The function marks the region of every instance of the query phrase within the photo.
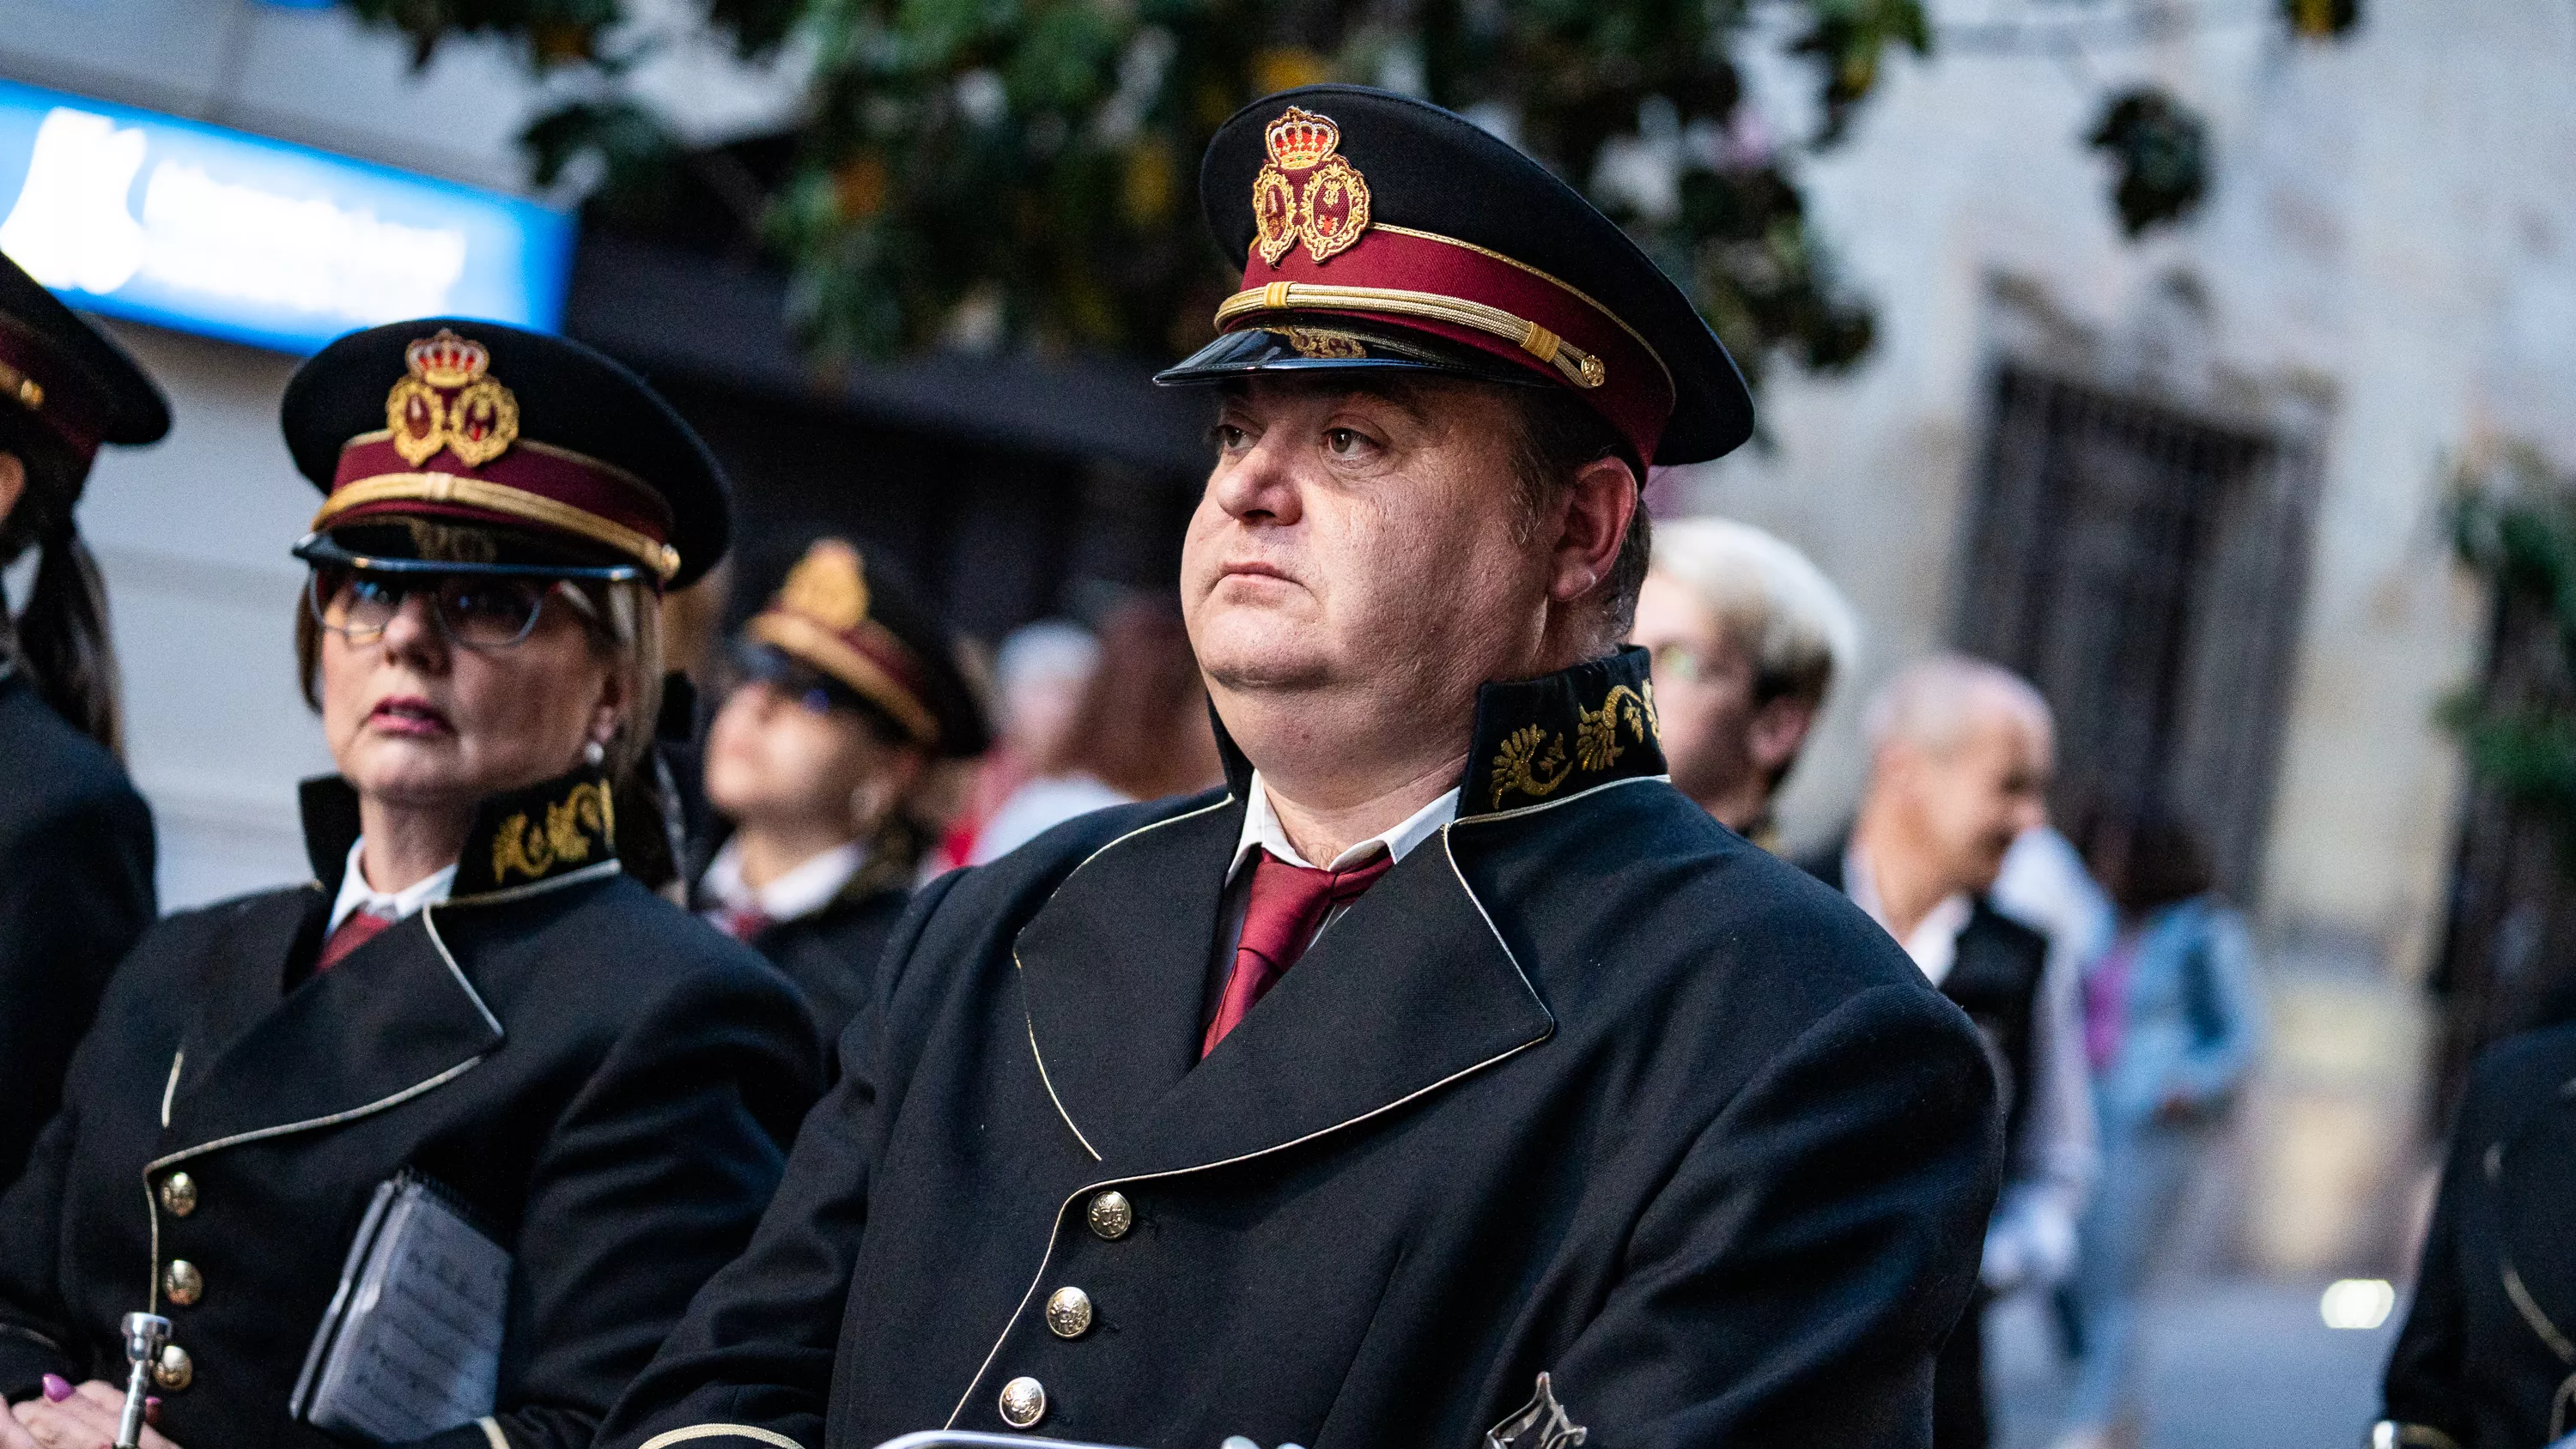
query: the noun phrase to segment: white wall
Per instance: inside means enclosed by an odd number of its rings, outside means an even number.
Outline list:
[[[107,576],[126,693],[132,774],[154,808],[161,847],[160,884],[165,910],[308,877],[295,808],[295,781],[331,769],[317,725],[297,694],[292,657],[293,619],[304,569],[287,553],[318,507],[319,495],[292,467],[276,422],[277,399],[294,364],[286,357],[133,326],[113,330],[163,383],[173,402],[170,437],[152,449],[103,451],[79,515]]]
[[[1848,379],[1779,378],[1763,402],[1776,447],[1702,469],[1693,501],[1773,527],[1807,549],[1852,592],[1871,629],[1868,653],[1786,803],[1792,833],[1819,834],[1847,810],[1862,768],[1856,704],[1871,686],[1942,635],[1996,317],[1990,283],[2002,275],[2030,284],[2113,358],[2148,354],[2159,279],[2184,270],[2211,298],[2201,373],[2250,394],[2291,392],[2322,400],[2324,478],[2265,889],[2267,918],[2286,938],[2325,935],[2411,972],[2437,930],[2456,785],[2452,752],[2428,720],[2437,696],[2475,668],[2482,612],[2445,563],[2434,518],[2450,460],[2510,433],[2535,437],[2576,462],[2576,45],[2576,11],[2519,0],[2373,0],[2360,33],[2339,45],[2296,44],[2280,32],[2273,5],[2202,5],[2175,35],[2063,56],[1952,49],[1897,66],[1847,145],[1808,167],[1809,199],[1851,277],[1879,306],[1880,348]],[[2124,243],[2107,204],[2107,168],[2080,145],[2104,94],[2143,77],[2161,81],[2212,118],[2219,165],[2205,214],[2181,230]],[[1980,18],[2102,10],[2003,1],[1974,7]],[[1972,17],[1965,0],[1933,8],[1948,23]]]

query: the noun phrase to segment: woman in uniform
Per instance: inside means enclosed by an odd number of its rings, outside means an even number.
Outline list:
[[[792,988],[755,956],[649,891],[620,866],[619,837],[654,828],[642,790],[661,668],[655,594],[701,574],[726,545],[726,498],[713,462],[685,425],[631,373],[575,344],[486,323],[432,319],[349,335],[314,357],[288,386],[282,420],[296,463],[328,496],[298,554],[312,566],[297,623],[299,664],[339,771],[303,792],[312,882],[173,916],[148,932],[119,969],[26,1173],[0,1205],[0,1446],[91,1449],[111,1440],[126,1367],[120,1316],[146,1310],[171,1320],[171,1343],[156,1359],[158,1446],[313,1445],[348,1439],[493,1449],[583,1445],[627,1379],[645,1363],[700,1283],[743,1245],[776,1185],[793,1127],[821,1089],[820,1042]],[[437,1273],[334,1299],[361,1246]],[[403,1345],[435,1338],[448,1356],[424,1366]]]
[[[0,596],[0,1187],[14,1180],[57,1101],[64,1071],[115,964],[154,916],[154,843],[150,816],[121,768],[120,710],[101,581],[74,525],[73,510],[100,445],[150,443],[166,433],[170,419],[161,393],[133,361],[5,258],[0,258],[0,569],[36,549],[40,557],[29,599],[15,616]]]
[[[2412,1309],[2391,1353],[2384,1381],[2385,1417],[2370,1433],[2371,1449],[2543,1449],[2576,1434],[2576,1244],[2569,1227],[2576,1210],[2576,1024],[2511,1037],[2482,1053],[2471,1073],[2421,1256]]]
[[[882,580],[869,580],[860,552],[839,538],[817,540],[791,572],[779,594],[747,627],[736,654],[741,681],[731,690],[709,729],[704,768],[705,793],[726,829],[699,881],[699,905],[708,918],[768,956],[802,988],[824,1029],[834,1041],[865,998],[877,956],[908,897],[924,851],[942,826],[927,806],[935,762],[980,754],[988,744],[988,726],[958,668],[949,633]]]

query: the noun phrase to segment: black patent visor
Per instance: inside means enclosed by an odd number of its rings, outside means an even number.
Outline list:
[[[1271,327],[1249,327],[1223,334],[1178,364],[1155,374],[1153,382],[1166,387],[1215,384],[1256,374],[1282,375],[1377,372],[1401,372],[1438,375],[1523,386],[1545,387],[1553,385],[1529,370],[1469,348],[1418,335],[1398,336],[1384,329],[1351,327],[1339,320],[1316,319],[1312,326],[1302,322]]]
[[[624,582],[644,580],[646,572],[640,565],[628,564],[594,566],[547,562],[461,562],[358,552],[348,549],[325,532],[305,535],[291,550],[294,556],[308,564],[338,566],[373,573],[466,575],[557,580]]]

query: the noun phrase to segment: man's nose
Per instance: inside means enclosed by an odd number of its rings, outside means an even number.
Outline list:
[[[1219,469],[1211,479],[1211,498],[1231,517],[1241,521],[1266,520],[1283,525],[1296,523],[1302,513],[1301,496],[1290,465],[1287,446],[1282,439],[1283,430],[1274,429],[1247,451]]]

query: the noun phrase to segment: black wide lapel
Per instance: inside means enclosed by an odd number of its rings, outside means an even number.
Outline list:
[[[1112,1155],[1110,1166],[1124,1176],[1179,1171],[1243,1158],[1349,1125],[1492,1065],[1548,1038],[1555,1023],[1456,870],[1445,831],[1415,848],[1324,933],[1209,1056],[1155,1104],[1130,1152]]]
[[[516,897],[617,871],[609,793],[598,772],[587,770],[485,801],[466,841],[448,905],[434,905],[400,922],[323,974],[280,996],[290,967],[309,959],[329,900],[319,885],[288,910],[251,912],[235,930],[189,1032],[170,1091],[163,1162],[238,1142],[324,1126],[392,1106],[451,1081],[502,1043],[504,1031],[439,933],[439,915],[455,907]],[[318,876],[335,891],[356,824],[346,784],[309,781],[304,792],[308,848]]]
[[[215,1049],[202,1074],[193,1065],[183,1068],[173,1093],[164,1159],[236,1141],[322,1126],[395,1104],[450,1080],[501,1043],[504,1033],[434,934],[436,906],[397,924],[322,975],[293,990],[249,1027]],[[244,960],[274,982],[287,964],[282,957]],[[248,989],[255,982],[236,980],[227,984]]]
[[[1095,1158],[1129,1133],[1143,1109],[1192,1068],[1200,1034],[1199,1014],[1211,966],[1225,873],[1242,830],[1242,795],[1230,791],[1111,843],[1078,866],[1020,933],[1013,948],[1027,1009],[1032,1050],[1060,1110]]]

